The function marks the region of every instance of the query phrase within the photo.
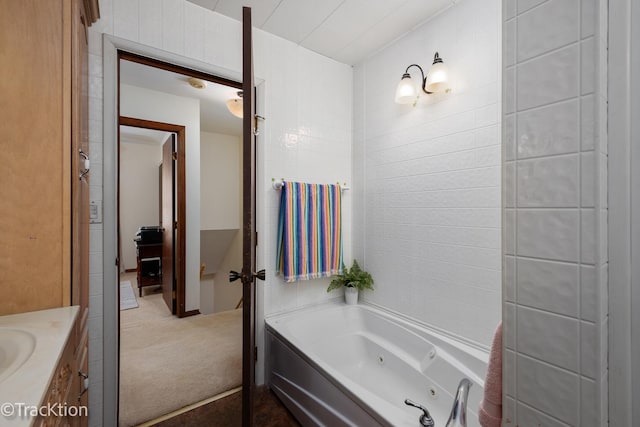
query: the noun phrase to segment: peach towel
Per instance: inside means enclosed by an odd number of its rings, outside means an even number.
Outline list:
[[[498,427],[501,425],[502,413],[502,322],[500,322],[495,332],[492,344],[486,377],[484,387],[484,396],[479,408],[479,421],[482,427]]]

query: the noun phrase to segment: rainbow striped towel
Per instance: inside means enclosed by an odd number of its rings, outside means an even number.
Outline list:
[[[291,282],[329,276],[340,273],[343,261],[342,256],[341,213],[341,190],[339,185],[327,185],[292,182],[283,182],[279,218],[276,269],[284,278],[285,282]]]

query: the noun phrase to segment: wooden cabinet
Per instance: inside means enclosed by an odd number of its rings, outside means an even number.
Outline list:
[[[73,388],[73,398],[77,405],[88,407],[88,391],[85,385],[85,379],[88,379],[88,328],[89,306],[89,206],[90,159],[88,125],[88,106],[89,102],[88,87],[88,26],[92,19],[88,18],[90,10],[84,1],[74,0],[71,3],[71,84],[71,170],[70,174],[71,190],[71,304],[80,306],[75,331],[74,359],[75,365]],[[73,418],[77,426],[88,426],[88,417]],[[89,163],[84,162],[88,159]]]
[[[77,368],[82,365],[86,374],[87,342],[89,261],[89,187],[90,173],[80,178],[85,168],[84,156],[89,156],[88,125],[88,26],[98,18],[98,0],[0,0],[0,114],[3,132],[0,141],[0,290],[0,315],[19,313],[79,304],[80,310],[72,339],[71,396],[80,393]]]
[[[87,307],[88,299],[81,294],[88,284],[88,176],[81,181],[78,176],[85,166],[78,150],[88,154],[88,38],[86,26],[88,21],[84,0],[0,0],[0,108],[3,136],[0,140],[0,269],[0,291],[3,296],[0,315],[18,313],[82,303]]]
[[[0,314],[10,314],[57,307],[70,304],[70,293],[71,166],[71,55],[70,28],[63,15],[70,16],[70,3],[61,1],[26,1],[0,0],[0,31],[0,112],[3,124],[3,137],[0,141],[0,163],[2,167],[0,177],[0,255],[0,287],[3,297]]]
[[[80,324],[80,312],[79,312],[63,350],[44,398],[40,406],[44,407],[53,408],[53,412],[45,416],[39,416],[33,424],[37,427],[75,427],[86,426],[88,422],[87,411],[88,405],[87,394],[85,386],[85,376],[80,374],[86,373],[86,347],[83,343],[78,341]],[[84,351],[84,359],[77,351]]]
[[[70,176],[71,186],[71,259],[71,304],[80,306],[78,334],[82,334],[87,327],[88,315],[89,247],[89,204],[90,160],[88,128],[88,106],[89,102],[88,89],[88,20],[85,5],[81,0],[73,0],[71,4],[71,40],[72,44],[71,55],[71,150],[70,154],[71,162]],[[89,160],[88,164],[84,160]]]
[[[162,285],[162,271],[161,262],[163,253],[162,252],[163,247],[162,243],[144,244],[136,243],[137,273],[137,284],[139,291],[139,296],[142,297],[142,288],[148,286],[155,286]]]

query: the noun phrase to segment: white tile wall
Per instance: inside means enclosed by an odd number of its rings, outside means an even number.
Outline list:
[[[578,210],[562,210],[544,209],[540,210],[518,209],[516,213],[516,237],[516,255],[566,261],[577,261],[579,257],[579,250],[580,214]],[[517,173],[521,171],[516,165]]]
[[[517,407],[520,421],[522,425],[531,426],[560,427],[565,427],[568,425],[548,416],[541,412],[519,401]],[[513,415],[509,415],[506,419],[507,421],[513,418]],[[510,398],[505,398],[507,402],[514,402]],[[513,411],[509,413],[513,414]]]
[[[517,123],[518,132],[516,138],[517,155],[519,159],[577,152],[580,140],[579,115],[579,104],[578,99],[568,101],[553,104],[546,107],[529,110],[518,114]],[[509,129],[510,133],[515,131]]]
[[[574,44],[525,62],[520,62],[516,65],[517,105],[518,111],[541,106],[576,96],[580,88],[580,79],[574,77],[579,75],[580,65],[580,49],[578,45]]]
[[[494,330],[500,319],[501,272],[500,256],[501,248],[500,214],[501,198],[500,171],[500,125],[501,117],[499,61],[501,22],[499,1],[464,0],[354,68],[354,195],[359,202],[354,206],[355,240],[362,239],[363,247],[353,250],[374,277],[376,290],[364,294],[365,299],[488,347]],[[398,105],[393,102],[395,88],[407,65],[417,63],[428,69],[437,50],[451,71],[451,94],[423,95],[416,106]]]
[[[521,16],[518,21],[517,54],[518,61],[523,61],[571,43],[577,38],[580,30],[580,20],[576,19],[572,11],[578,8],[580,0],[550,0],[540,6]],[[543,27],[547,30],[544,37],[530,37],[530,35],[539,31]]]
[[[520,306],[517,309],[516,347],[519,353],[543,360],[576,373],[579,367],[579,349],[578,344],[580,340],[579,325],[579,320]]]
[[[607,425],[606,303],[606,237],[606,114],[606,15],[603,0],[503,0],[504,24],[503,42],[505,63],[504,103],[514,109],[505,109],[503,120],[504,219],[504,322],[506,357],[504,380],[505,426],[526,425],[565,426]]]
[[[518,161],[517,190],[517,207],[578,207],[580,195],[579,188],[579,155],[571,155]]]
[[[352,68],[326,58],[263,31],[254,30],[254,68],[257,76],[263,80],[265,87],[263,135],[264,158],[259,160],[259,179],[265,186],[257,190],[265,200],[265,211],[257,213],[267,230],[260,230],[260,253],[267,271],[267,280],[258,286],[264,286],[263,310],[265,314],[290,310],[340,296],[326,293],[327,279],[295,284],[285,284],[274,275],[278,193],[271,188],[271,177],[323,183],[345,182],[351,186],[352,106]],[[100,0],[101,19],[90,27],[90,128],[92,168],[102,169],[102,33],[109,34],[237,72],[241,72],[241,26],[239,22],[181,0]],[[92,379],[90,399],[90,426],[102,425],[102,376],[103,350],[102,299],[104,286],[112,286],[102,281],[102,224],[91,226],[90,287],[91,299],[90,318],[90,368]],[[351,260],[352,192],[345,192],[343,200],[343,225],[345,256],[347,263]],[[92,173],[91,199],[102,200],[102,174]]]
[[[580,309],[579,282],[579,270],[577,264],[518,257],[517,262],[517,277],[513,276],[507,277],[505,274],[505,283],[512,287],[517,279],[518,287],[517,302],[524,306],[533,307],[552,312],[577,317]],[[505,262],[509,261],[514,263],[514,271],[516,264],[513,257],[505,257]],[[510,300],[514,302],[515,298]]]
[[[268,115],[269,144],[266,155],[265,186],[264,191],[267,208],[267,227],[264,231],[266,248],[266,268],[270,273],[265,285],[265,311],[267,315],[321,302],[340,296],[338,292],[326,293],[329,279],[323,279],[286,284],[274,273],[276,250],[277,220],[280,193],[272,190],[270,178],[323,183],[343,183],[352,184],[351,162],[352,70],[348,66],[328,59],[277,37],[262,33],[267,40],[267,53],[269,71],[266,77],[268,94],[267,102],[273,113]],[[351,191],[343,191],[343,222],[345,263],[351,263]]]
[[[516,360],[516,394],[518,398],[518,402],[529,406],[547,414],[553,414],[556,419],[570,425],[576,426],[580,425],[579,420],[580,383],[578,375],[546,363],[541,363],[537,360],[523,355],[517,355]],[[524,425],[531,425],[519,420],[514,422]],[[520,416],[518,411],[516,417]]]

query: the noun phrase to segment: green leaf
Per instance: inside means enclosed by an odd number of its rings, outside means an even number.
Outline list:
[[[373,284],[374,282],[372,276],[367,272],[362,270],[357,261],[358,260],[354,260],[351,268],[349,269],[342,265],[342,273],[334,276],[327,289],[327,292],[337,289],[343,286],[348,287],[353,287],[359,290],[368,289],[373,290]]]

